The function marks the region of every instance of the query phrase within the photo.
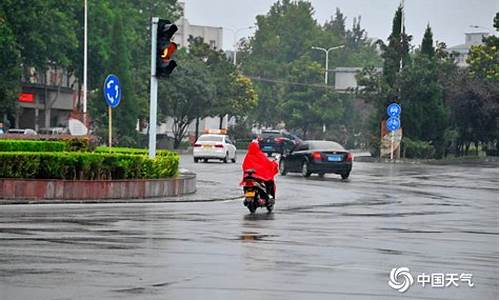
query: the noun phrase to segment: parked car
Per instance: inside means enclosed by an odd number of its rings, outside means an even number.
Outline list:
[[[31,129],[18,129],[10,128],[7,133],[12,134],[16,134],[33,135],[37,135],[37,132],[35,130]]]
[[[49,128],[43,128],[39,129],[38,133],[40,134],[53,135],[69,134],[69,130],[67,128],[61,127],[53,127]]]
[[[264,130],[258,137],[259,145],[262,151],[269,156],[271,156],[276,153],[281,155],[286,151],[290,150],[297,144],[303,142],[300,138],[283,130]]]
[[[325,141],[309,140],[295,146],[289,153],[285,153],[281,156],[279,166],[280,174],[284,176],[289,172],[300,172],[304,177],[308,177],[313,173],[317,173],[320,177],[327,173],[332,173],[341,175],[342,179],[348,179],[352,168],[352,162],[353,158],[352,154],[339,144],[332,141]]]
[[[215,134],[202,134],[198,139],[194,145],[193,150],[193,157],[195,163],[203,159],[205,163],[210,159],[217,159],[221,160],[226,163],[230,160],[234,163],[236,162],[236,148],[232,142],[227,135]]]

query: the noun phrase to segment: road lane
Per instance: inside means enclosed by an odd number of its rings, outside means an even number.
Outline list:
[[[240,198],[240,164],[204,163],[194,164],[190,156],[182,155],[180,165],[198,173],[198,193],[189,199],[225,199],[224,201],[184,203],[61,205],[25,205],[0,207],[0,299],[220,299],[498,299],[498,167],[438,166],[411,164],[395,164],[355,163],[350,181],[342,181],[339,176],[330,175],[306,179],[294,174],[277,178],[277,205],[273,215],[261,210],[255,215],[249,215]],[[425,272],[472,273],[475,287],[424,288],[415,284],[403,295],[387,285],[389,271],[396,266],[406,266],[415,274]]]

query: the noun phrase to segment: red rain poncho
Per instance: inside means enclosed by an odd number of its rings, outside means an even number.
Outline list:
[[[253,177],[266,181],[273,181],[275,176],[278,172],[278,164],[274,161],[269,160],[265,153],[263,153],[260,149],[259,145],[255,140],[249,144],[248,151],[245,157],[242,166],[243,173],[244,171],[250,169],[254,169],[255,171]]]

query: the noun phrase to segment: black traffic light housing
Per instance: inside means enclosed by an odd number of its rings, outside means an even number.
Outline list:
[[[176,25],[167,20],[159,19],[158,23],[157,32],[157,44],[156,67],[156,77],[161,78],[165,78],[169,76],[177,65],[175,60],[171,59],[173,55],[177,48],[177,44],[171,41],[173,35],[179,29]]]

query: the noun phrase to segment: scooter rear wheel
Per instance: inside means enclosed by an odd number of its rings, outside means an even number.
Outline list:
[[[249,210],[251,214],[255,213],[255,212],[257,208],[257,204],[255,200],[250,202],[249,202],[247,207]]]

